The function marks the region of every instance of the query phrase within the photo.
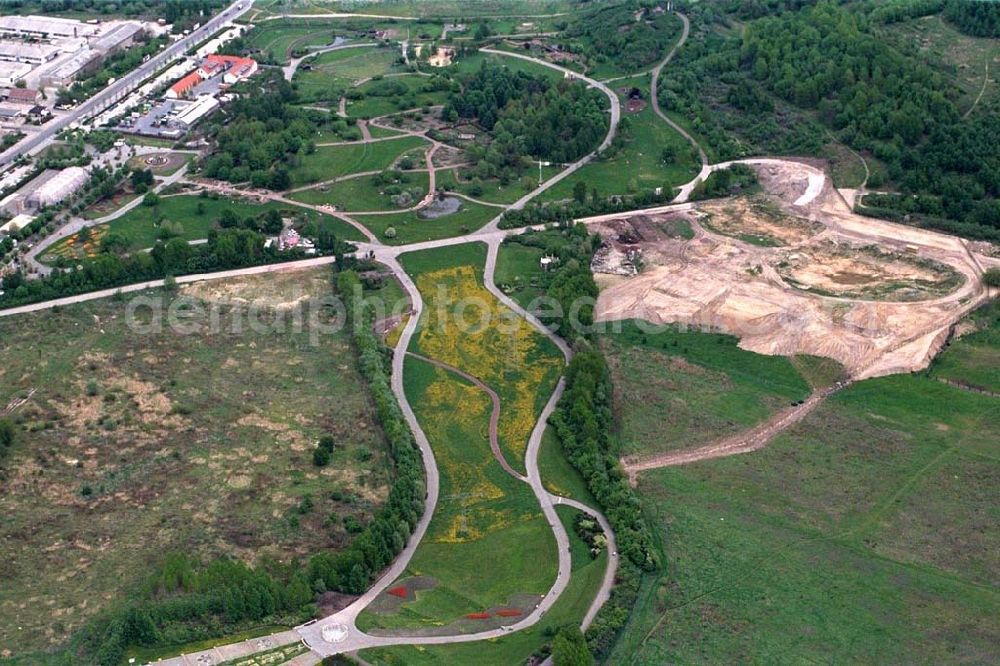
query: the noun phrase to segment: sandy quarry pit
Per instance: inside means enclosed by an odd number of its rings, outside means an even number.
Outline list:
[[[593,266],[601,291],[595,313],[599,322],[636,318],[654,324],[681,324],[737,335],[742,348],[770,355],[807,354],[834,358],[856,379],[924,369],[946,341],[953,325],[988,297],[981,281],[982,268],[995,262],[974,252],[959,238],[860,216],[853,213],[816,164],[769,159],[748,161],[758,173],[765,194],[663,208],[659,212],[598,217],[587,222],[606,241]]]

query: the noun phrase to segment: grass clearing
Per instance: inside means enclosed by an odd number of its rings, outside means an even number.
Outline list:
[[[991,663],[1000,658],[1000,590],[998,584],[1000,533],[995,527],[1000,471],[996,463],[1000,438],[1000,400],[949,387],[926,377],[903,375],[860,382],[836,394],[803,421],[758,452],[641,474],[639,490],[653,525],[661,534],[666,565],[664,576],[646,579],[635,614],[611,657],[611,662],[644,663],[815,661],[899,663],[958,662]],[[644,419],[648,403],[622,402],[622,424]],[[658,450],[658,432],[637,443],[646,454]]]
[[[762,355],[739,349],[734,336],[686,331],[664,327],[656,332],[644,333],[636,321],[621,323],[621,333],[606,334],[600,342],[614,377],[616,411],[622,415],[620,437],[625,455],[660,453],[705,444],[754,426],[794,401],[807,397],[811,388],[787,358]],[[629,405],[643,405],[642,412],[631,410]]]
[[[521,178],[504,185],[497,179],[486,180],[481,182],[481,189],[477,189],[474,181],[462,178],[459,169],[452,169],[438,172],[439,185],[451,191],[457,192],[488,203],[511,204],[536,188],[539,184],[537,166],[527,170]],[[542,168],[542,183],[561,171],[562,167],[548,166]]]
[[[363,650],[359,656],[375,666],[417,666],[427,664],[475,664],[485,666],[506,666],[510,664],[526,663],[535,650],[552,639],[549,633],[565,625],[580,623],[601,584],[607,563],[607,553],[603,552],[596,559],[592,558],[586,545],[573,531],[573,520],[578,511],[566,506],[557,506],[556,510],[569,535],[571,550],[571,579],[560,598],[538,624],[530,628],[499,638],[483,642],[435,646],[412,646]]]
[[[4,582],[0,589],[0,644],[16,653],[43,652],[55,646],[113,601],[129,598],[166,553],[181,551],[204,560],[226,554],[250,563],[296,561],[322,549],[338,550],[352,539],[338,518],[350,515],[364,522],[385,499],[390,479],[384,439],[374,417],[346,335],[323,333],[314,344],[309,327],[270,326],[273,308],[330,292],[328,268],[189,285],[180,292],[203,303],[221,303],[219,332],[210,332],[208,314],[188,322],[202,327],[189,335],[151,326],[152,308],[140,307],[134,316],[145,332],[137,333],[121,300],[109,299],[0,320],[0,403],[29,398],[10,415],[18,427],[18,441],[0,468],[0,547],[6,555],[0,569]],[[225,301],[262,299],[260,326],[235,328],[236,317]],[[316,469],[311,454],[318,437],[332,433],[337,443],[330,466]],[[305,496],[311,497],[312,509],[302,509]],[[151,291],[153,304],[166,297]]]
[[[930,375],[935,378],[955,383],[971,388],[1000,394],[1000,302],[994,301],[975,312],[970,318],[976,328],[975,331],[962,336],[950,343],[946,352],[935,359],[930,369]]]
[[[356,100],[348,100],[346,108],[349,116],[364,118],[372,118],[386,115],[409,109],[425,106],[427,107],[443,104],[447,101],[447,91],[422,91],[422,87],[430,81],[429,77],[412,74],[385,77],[367,82],[356,88],[365,94],[365,98]],[[385,90],[386,86],[401,84],[400,94],[384,95],[378,94],[380,90]]]
[[[382,599],[360,619],[363,629],[417,627],[428,629],[450,625],[466,630],[475,629],[478,621],[464,616],[501,607],[516,607],[524,614],[549,589],[556,574],[555,542],[530,487],[505,473],[490,451],[488,429],[492,403],[484,392],[460,377],[415,358],[407,358],[405,376],[407,394],[434,450],[441,476],[441,498],[427,533],[399,586],[430,579],[431,587],[417,591],[414,598],[388,607]],[[426,302],[412,351],[457,367],[482,381],[500,394],[501,406],[498,434],[502,452],[513,467],[523,469],[523,456],[531,430],[563,367],[556,348],[521,318],[509,319],[510,314],[481,284],[486,247],[476,243],[458,247],[403,255],[402,264],[414,278]],[[459,330],[457,315],[467,303],[480,304],[463,310],[468,324],[478,319],[483,325],[468,331]],[[481,565],[491,562],[487,575]]]
[[[358,80],[386,74],[395,71],[395,63],[400,54],[398,49],[372,45],[372,46],[345,48],[321,54],[306,61],[308,68],[298,68],[293,80],[304,100],[315,101],[322,100],[337,101],[346,89],[352,87]]]
[[[289,198],[313,205],[333,205],[339,210],[348,212],[357,211],[390,211],[414,206],[426,195],[429,181],[427,172],[404,173],[404,181],[392,185],[376,184],[373,176],[363,176],[293,193]],[[393,203],[391,192],[399,189],[406,190],[409,194],[408,198],[398,199],[405,204],[401,206]]]
[[[432,219],[422,219],[417,212],[407,212],[382,215],[360,215],[355,218],[367,227],[384,242],[391,245],[397,245],[453,237],[479,229],[499,214],[498,209],[462,200],[461,207],[457,212]],[[395,230],[396,236],[391,238],[386,235],[386,230],[391,227]]]
[[[294,48],[304,48],[310,46],[324,46],[333,42],[337,33],[338,23],[316,19],[300,21],[279,20],[265,22],[255,25],[246,37],[247,46],[254,49],[259,49],[267,53],[277,62],[288,63],[288,53]]]
[[[398,139],[364,144],[355,144],[319,147],[311,154],[303,155],[300,161],[290,172],[292,183],[296,186],[333,179],[355,173],[371,171],[381,171],[390,167],[401,154],[414,149],[426,146],[428,142],[422,138],[411,136],[403,136]]]
[[[157,223],[161,218],[179,225],[182,231],[179,237],[185,240],[205,239],[224,209],[231,209],[241,217],[256,216],[275,208],[290,217],[294,216],[309,220],[319,220],[326,224],[332,225],[338,238],[353,241],[365,240],[362,234],[355,228],[339,219],[311,210],[274,202],[260,204],[241,199],[203,197],[196,195],[179,195],[160,198],[160,203],[156,206],[139,205],[108,224],[93,227],[86,233],[90,237],[85,240],[81,238],[79,233],[57,242],[40,257],[42,263],[54,263],[58,258],[77,260],[93,257],[100,249],[100,239],[108,233],[122,234],[128,241],[130,250],[135,251],[151,247],[161,238],[160,231],[162,225]]]
[[[538,199],[542,201],[554,201],[571,198],[576,182],[585,182],[589,194],[595,188],[601,197],[637,192],[662,187],[667,192],[691,180],[698,172],[700,165],[697,156],[688,142],[658,117],[650,105],[636,113],[624,113],[620,133],[626,138],[624,147],[610,159],[600,159],[589,163],[541,194]],[[665,151],[673,156],[666,163],[663,158]]]

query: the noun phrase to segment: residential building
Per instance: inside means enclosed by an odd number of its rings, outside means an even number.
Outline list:
[[[40,91],[34,89],[13,87],[6,90],[4,96],[7,102],[16,104],[35,105],[39,103],[42,99],[42,95]]]

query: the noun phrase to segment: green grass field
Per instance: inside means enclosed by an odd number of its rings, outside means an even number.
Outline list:
[[[456,375],[414,358],[407,358],[404,378],[408,396],[433,448],[441,476],[441,498],[425,537],[399,584],[407,585],[417,576],[431,578],[432,586],[392,609],[379,601],[359,619],[363,628],[433,627],[455,623],[462,630],[473,630],[481,620],[464,618],[468,614],[504,607],[517,607],[524,613],[550,588],[556,573],[555,542],[530,487],[505,473],[490,451],[488,430],[491,408],[487,394]],[[522,467],[527,438],[563,367],[555,347],[521,319],[505,333],[504,309],[481,285],[485,248],[478,243],[402,256],[403,266],[413,275],[426,305],[412,349],[420,354],[453,365],[482,380],[500,395],[501,407],[498,431],[501,448],[512,467]],[[476,301],[488,309],[472,309],[489,317],[473,330],[462,332],[454,316],[464,304]],[[473,313],[466,308],[464,322],[473,325]],[[484,576],[483,563],[490,561],[489,574]]]
[[[259,49],[268,53],[277,61],[284,63],[288,62],[287,53],[294,48],[304,48],[310,46],[322,46],[332,43],[338,31],[336,22],[319,19],[312,19],[303,21],[279,20],[258,24],[247,35],[246,40],[249,47]]]
[[[536,649],[551,640],[551,633],[568,624],[579,624],[590,605],[600,585],[607,562],[606,552],[593,559],[584,543],[573,531],[572,522],[577,510],[562,505],[556,509],[570,537],[572,564],[570,583],[551,610],[533,627],[491,641],[438,646],[419,646],[362,650],[359,656],[375,666],[414,666],[426,664],[475,664],[485,666],[502,666],[525,663]]]
[[[363,176],[330,184],[331,185],[296,192],[288,198],[315,205],[331,204],[344,211],[389,211],[415,206],[426,194],[429,180],[426,172],[405,174],[407,181],[397,185],[407,190],[420,190],[419,195],[415,195],[410,202],[404,206],[398,206],[393,203],[390,195],[386,194],[387,185],[375,185],[372,176]]]
[[[505,243],[500,246],[495,273],[495,282],[520,305],[527,308],[533,300],[545,294],[543,278],[545,274],[539,262],[545,252],[540,248],[530,247],[515,243]]]
[[[448,189],[489,203],[512,204],[523,196],[536,188],[539,183],[537,165],[525,171],[521,178],[504,185],[497,179],[482,181],[482,191],[474,193],[473,182],[467,178],[459,178],[458,169],[452,169],[438,172],[439,185]],[[542,182],[557,174],[562,168],[555,166],[542,167]]]
[[[994,393],[1000,393],[1000,302],[995,301],[985,306],[971,316],[970,320],[975,323],[976,330],[957,339],[948,345],[947,352],[938,357],[931,366],[930,375],[937,379],[953,382],[969,387]]]
[[[637,322],[620,322],[621,332],[604,335],[601,344],[613,372],[616,409],[629,417],[622,419],[620,437],[624,454],[659,453],[705,444],[756,425],[792,402],[807,397],[811,388],[788,358],[762,355],[738,349],[736,337],[685,331],[664,327],[661,332],[644,333]],[[643,405],[642,412],[631,412],[628,405]]]
[[[164,555],[180,551],[203,560],[226,554],[254,564],[269,558],[283,564],[323,549],[338,550],[352,539],[338,518],[349,514],[364,522],[387,495],[390,471],[384,441],[355,365],[354,353],[344,333],[318,335],[313,344],[310,327],[268,326],[271,309],[300,297],[329,295],[330,272],[326,268],[188,285],[180,292],[205,305],[232,298],[259,299],[262,315],[254,328],[222,311],[217,332],[212,332],[209,315],[188,319],[189,333],[150,326],[153,305],[167,309],[161,294],[153,292],[132,318],[127,300],[110,299],[0,320],[0,403],[28,398],[9,414],[17,428],[17,440],[9,457],[0,464],[0,546],[5,554],[0,591],[0,645],[17,654],[42,652],[54,647],[110,603],[132,597]],[[313,465],[311,453],[317,439],[328,432],[337,440],[331,465],[320,470]],[[307,494],[314,504],[310,510],[298,509]],[[44,663],[41,657],[23,663]]]
[[[711,662],[716,663],[994,663],[1000,656],[1000,595],[996,573],[1000,568],[1000,535],[996,529],[999,479],[1000,401],[917,376],[897,376],[861,382],[835,395],[815,412],[759,452],[640,474],[639,494],[663,544],[664,574],[645,580],[635,612],[609,661],[626,664]],[[634,432],[650,410],[650,404],[625,400],[620,404],[622,428]],[[632,446],[647,453],[659,450],[659,432],[648,432]]]
[[[300,162],[290,172],[292,183],[296,186],[333,179],[350,174],[371,171],[379,171],[389,168],[398,157],[407,151],[427,145],[426,141],[418,137],[403,136],[397,140],[392,140],[363,144],[317,147],[314,153],[301,156]]]
[[[357,88],[367,96],[359,100],[348,100],[346,108],[350,116],[364,118],[372,118],[418,107],[440,105],[446,101],[448,93],[443,91],[422,92],[421,88],[428,82],[430,78],[414,74],[385,77],[384,79],[370,81]],[[371,93],[383,88],[388,83],[399,83],[405,86],[407,92],[389,96],[372,95]]]
[[[382,215],[359,215],[356,219],[372,231],[385,243],[395,245],[453,237],[479,229],[498,214],[498,209],[463,200],[461,208],[457,212],[433,219],[421,219],[416,212],[397,213]],[[397,235],[393,238],[386,237],[385,232],[390,226],[395,230]]]
[[[336,102],[344,91],[359,80],[388,73],[394,70],[394,64],[399,55],[399,50],[373,46],[347,48],[320,54],[306,61],[309,65],[309,69],[298,68],[293,80],[303,98],[311,101],[324,100]]]

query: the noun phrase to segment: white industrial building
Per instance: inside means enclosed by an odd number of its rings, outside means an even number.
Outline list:
[[[0,235],[7,234],[18,231],[22,229],[32,222],[35,218],[32,216],[25,214],[18,214],[0,227]]]
[[[89,48],[83,48],[75,53],[68,59],[58,64],[55,68],[41,76],[42,85],[59,87],[69,85],[86,74],[96,71],[100,64],[100,54]]]
[[[60,47],[49,44],[33,44],[14,41],[0,40],[0,61],[20,63],[27,63],[33,65],[38,65],[52,60],[58,56],[61,51]]]
[[[0,87],[10,87],[15,85],[17,81],[22,80],[32,70],[32,66],[26,63],[6,62],[0,62]]]
[[[195,102],[188,106],[177,114],[176,120],[187,127],[193,126],[196,122],[210,113],[219,107],[219,101],[212,96],[206,95],[198,98]]]
[[[6,16],[0,17],[0,34],[10,34],[25,37],[30,37],[46,39],[72,37],[84,37],[92,35],[98,31],[99,26],[71,19],[33,15],[28,16]]]
[[[126,21],[107,25],[107,30],[103,29],[100,33],[90,40],[90,44],[93,49],[105,55],[119,51],[132,45],[138,37],[142,35],[144,31],[142,24],[134,21]]]
[[[79,190],[87,183],[89,176],[85,169],[73,166],[59,171],[50,170],[43,173],[25,188],[29,193],[26,199],[27,207],[36,209],[60,203]]]

